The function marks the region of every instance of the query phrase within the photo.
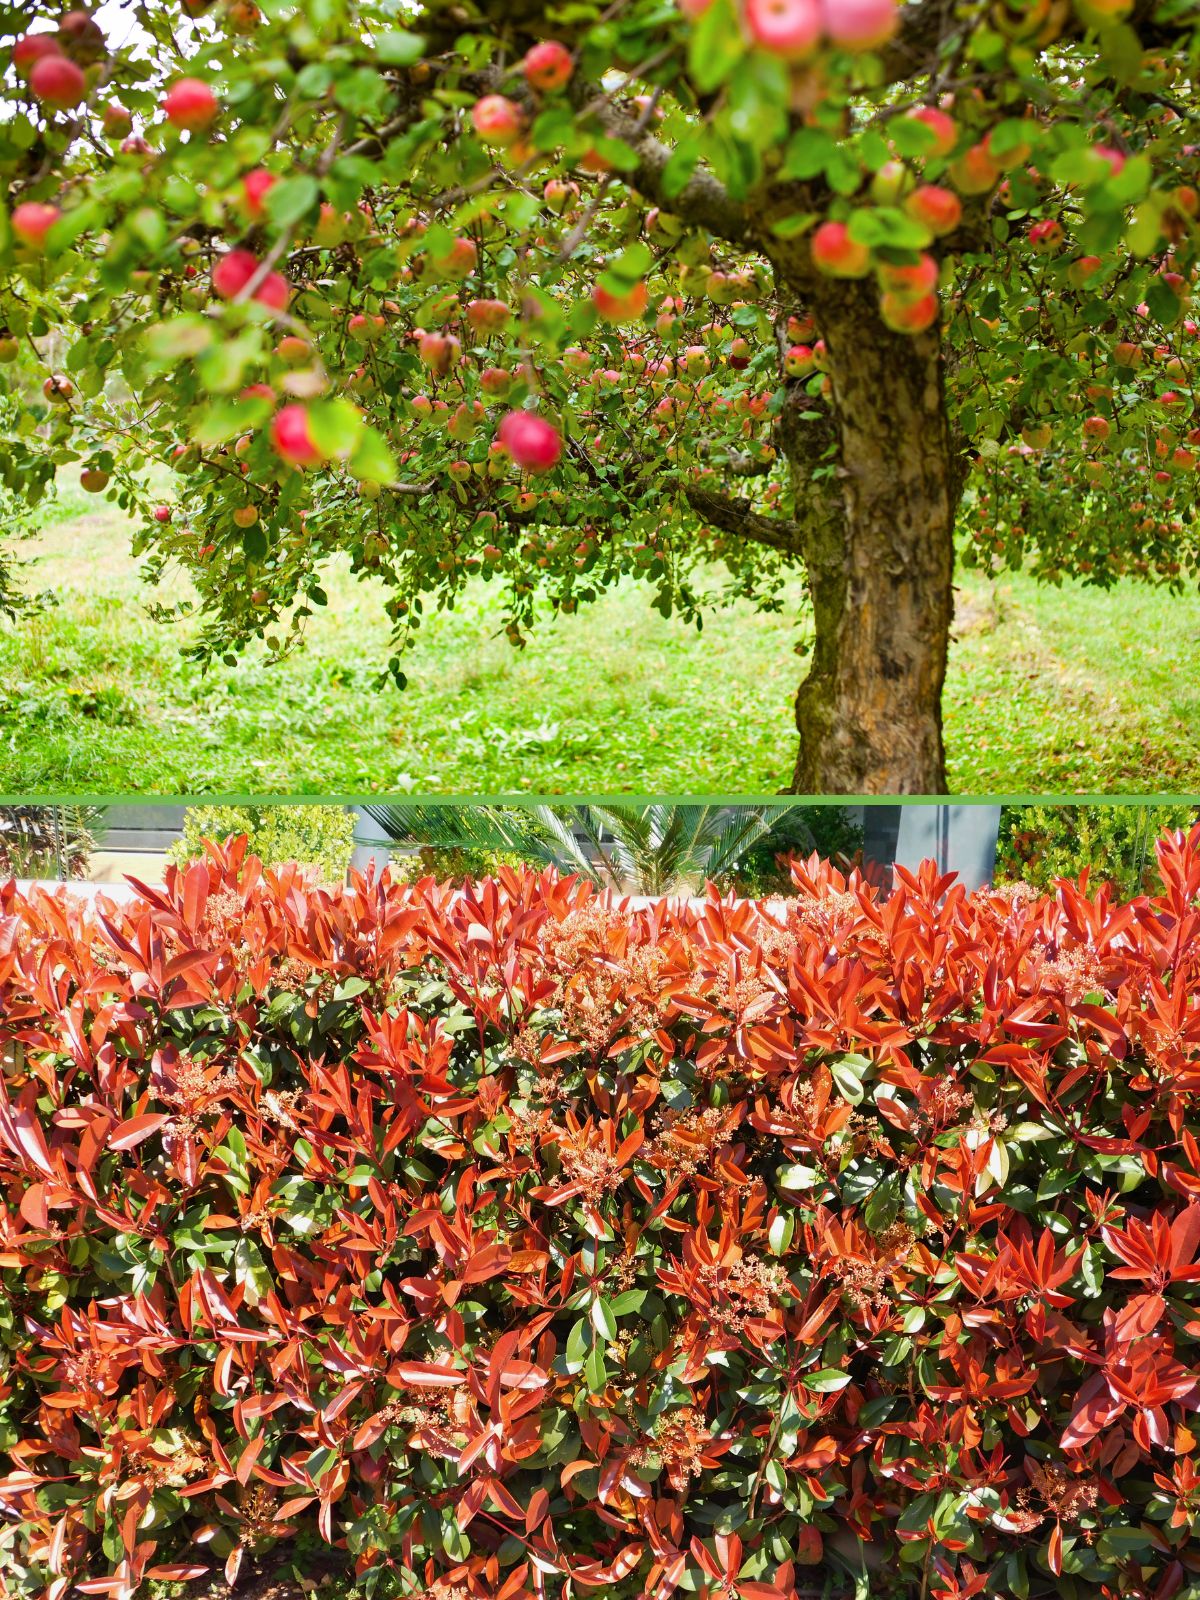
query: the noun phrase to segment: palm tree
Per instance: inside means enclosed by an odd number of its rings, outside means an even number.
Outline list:
[[[799,807],[791,804],[724,805],[653,805],[595,804],[555,806],[456,806],[406,804],[370,804],[364,808],[392,842],[474,852],[516,854],[536,867],[550,865],[621,893],[656,895],[696,891],[706,882],[729,875],[747,851]]]

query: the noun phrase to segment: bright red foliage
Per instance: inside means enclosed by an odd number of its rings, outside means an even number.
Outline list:
[[[578,883],[510,873],[466,891],[358,878],[346,892],[315,889],[292,870],[265,874],[235,845],[126,905],[99,908],[0,888],[0,1570],[14,1595],[132,1594],[145,1580],[239,1571],[247,1554],[300,1560],[322,1540],[341,1546],[370,1594],[523,1600],[572,1593],[791,1600],[813,1559],[855,1559],[864,1540],[871,1591],[941,1595],[1184,1594],[1199,1581],[1200,1155],[1193,1098],[1200,1086],[1200,832],[1160,847],[1163,896],[1119,905],[1064,883],[1053,899],[1011,889],[967,895],[928,865],[889,898],[813,859],[785,912],[751,904],[612,906]]]

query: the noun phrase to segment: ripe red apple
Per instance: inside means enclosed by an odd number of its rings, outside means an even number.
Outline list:
[[[175,81],[168,90],[162,101],[162,108],[167,119],[171,124],[183,130],[200,131],[208,127],[218,116],[220,109],[219,101],[210,86],[198,78],[184,77]]]
[[[262,218],[265,213],[265,204],[266,196],[277,180],[274,174],[264,169],[259,168],[247,173],[241,181],[241,203],[244,210],[249,217],[255,220]]]
[[[153,514],[154,520],[160,524],[169,524],[172,520],[173,513],[171,507],[164,505],[160,505],[155,508]]]
[[[318,465],[326,458],[313,436],[307,409],[300,403],[292,403],[281,407],[272,420],[270,434],[271,443],[277,454],[290,466],[301,468]]]
[[[35,250],[43,250],[47,233],[61,215],[60,209],[52,204],[30,201],[15,206],[10,218],[12,230],[17,239],[28,248]]]
[[[938,107],[927,105],[922,105],[905,114],[912,119],[921,122],[934,136],[935,141],[929,153],[936,157],[948,157],[954,149],[958,139],[958,128],[953,118]]]
[[[74,394],[74,386],[65,375],[56,374],[47,378],[43,385],[43,393],[46,399],[52,401],[64,402],[70,399]]]
[[[769,53],[790,61],[799,61],[812,54],[820,40],[823,24],[820,0],[746,0],[742,17],[752,42]]]
[[[820,8],[824,32],[831,41],[844,49],[854,52],[873,49],[886,42],[895,31],[898,21],[897,0],[821,0]]]
[[[864,277],[870,269],[870,254],[867,247],[851,239],[847,224],[839,221],[827,221],[819,226],[812,235],[810,247],[814,263],[821,272],[831,276],[850,278]]]
[[[58,36],[63,50],[74,59],[87,62],[100,59],[106,53],[106,41],[103,31],[89,12],[81,9],[75,9],[64,14],[59,23]]]
[[[501,331],[508,325],[511,315],[510,309],[505,302],[493,299],[471,299],[466,308],[467,321],[475,331],[482,334],[488,334]]]
[[[552,92],[564,86],[571,78],[573,71],[573,58],[565,46],[555,40],[546,40],[532,47],[523,58],[522,67],[526,80],[530,87],[540,92]]]
[[[427,333],[422,335],[418,343],[418,353],[420,361],[436,375],[443,376],[461,359],[461,343],[454,335],[445,335],[434,333]]]
[[[936,322],[940,308],[937,293],[931,293],[916,299],[907,294],[899,294],[889,291],[882,294],[880,301],[880,314],[886,325],[894,331],[910,334],[922,332],[929,328]]]
[[[951,180],[962,193],[970,195],[988,194],[1000,179],[1000,168],[983,143],[977,143],[969,148],[952,163],[950,170]]]
[[[491,93],[477,101],[472,109],[472,122],[476,132],[485,143],[504,148],[514,143],[521,132],[522,120],[519,107],[504,96]]]
[[[1038,254],[1051,254],[1058,250],[1062,244],[1065,236],[1061,225],[1056,219],[1042,219],[1030,225],[1027,236],[1032,250]]]
[[[81,487],[88,493],[101,493],[108,485],[110,481],[110,475],[102,470],[94,468],[86,468],[81,472],[80,479]]]
[[[882,288],[897,301],[906,299],[910,301],[921,299],[933,292],[938,285],[939,271],[936,260],[926,252],[921,254],[916,264],[896,265],[885,262],[878,263],[877,272]]]
[[[128,135],[132,128],[132,116],[128,109],[114,101],[105,105],[102,112],[102,126],[106,135],[114,139],[119,139]]]
[[[562,451],[562,440],[556,428],[544,419],[526,411],[517,410],[508,412],[501,422],[495,440],[519,468],[534,473],[543,473],[552,469],[560,459]]]
[[[556,215],[561,215],[580,195],[579,184],[552,177],[545,185],[543,192],[543,198],[549,210]]]
[[[14,70],[18,76],[27,79],[31,70],[38,61],[61,54],[61,47],[55,35],[48,33],[30,34],[18,38],[13,47],[11,59]]]
[[[1111,428],[1107,419],[1097,414],[1084,419],[1083,432],[1086,438],[1101,442],[1107,440],[1111,432]]]
[[[224,299],[234,299],[243,292],[259,270],[260,264],[252,252],[240,249],[228,251],[214,266],[211,275],[213,289]],[[290,296],[290,286],[280,273],[270,272],[254,292],[254,300],[274,310],[285,310]]]
[[[958,226],[962,215],[962,206],[957,196],[950,189],[937,185],[928,184],[919,186],[904,199],[904,208],[908,215],[925,226],[936,236],[942,236],[951,232]]]
[[[784,369],[787,376],[793,378],[803,378],[815,369],[816,362],[813,350],[807,345],[801,344],[790,347],[784,359]]]
[[[86,93],[86,80],[82,69],[64,55],[44,55],[34,64],[28,79],[30,90],[39,103],[50,110],[69,110],[80,104]]]
[[[512,381],[510,374],[501,368],[490,367],[481,372],[480,383],[485,394],[494,398],[501,398],[506,395],[511,387]]]
[[[601,318],[608,323],[620,323],[632,321],[641,317],[647,307],[649,298],[647,285],[640,281],[624,294],[614,293],[597,284],[592,291],[592,301]]]
[[[1067,267],[1067,280],[1073,287],[1083,289],[1102,268],[1103,263],[1100,257],[1092,255],[1078,257]]]
[[[1139,345],[1127,340],[1118,342],[1113,348],[1113,355],[1118,364],[1126,368],[1135,369],[1143,364],[1144,354]]]
[[[474,271],[478,261],[478,251],[475,242],[467,236],[461,236],[453,240],[448,251],[438,256],[431,258],[434,269],[441,276],[456,280],[465,279]]]

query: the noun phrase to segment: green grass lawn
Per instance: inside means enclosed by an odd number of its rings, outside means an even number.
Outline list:
[[[278,665],[255,658],[205,675],[178,655],[184,629],[150,624],[121,513],[67,489],[35,538],[22,546],[29,588],[54,588],[61,603],[33,621],[0,625],[0,793],[341,793],[407,790],[463,794],[540,792],[746,793],[777,791],[788,781],[795,752],[791,702],[803,666],[797,655],[799,602],[790,617],[763,616],[744,605],[709,615],[703,632],[657,616],[640,586],[625,587],[578,616],[545,622],[522,653],[495,636],[497,616],[481,583],[455,611],[432,616],[407,664],[407,691],[372,687],[388,644],[379,588],[330,572],[328,614],[316,620],[307,650]],[[1074,586],[1049,591],[1020,576],[991,585],[965,574],[945,704],[951,788],[963,793],[1200,791],[1200,680],[1193,669],[1200,602],[1127,586],[1107,595]]]

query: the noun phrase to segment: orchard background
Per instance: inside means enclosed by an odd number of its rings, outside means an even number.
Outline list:
[[[66,470],[140,516],[135,553],[188,569],[204,625],[193,651],[231,661],[254,638],[282,652],[326,601],[321,567],[335,551],[387,583],[394,677],[428,608],[450,605],[476,573],[501,586],[510,640],[522,643],[540,597],[568,613],[631,575],[645,579],[663,612],[699,615],[716,557],[734,593],[776,605],[788,572],[803,571],[815,620],[811,657],[796,699],[799,752],[792,783],[805,792],[938,792],[946,780],[940,715],[955,561],[1107,584],[1134,577],[1182,588],[1197,578],[1195,415],[1198,13],[1192,0],[1035,0],[1031,4],[874,0],[639,0],[613,5],[164,2],[63,14],[39,2],[0,8],[12,49],[0,158],[9,198],[0,234],[0,354],[10,365],[4,483],[32,504]],[[171,494],[148,496],[147,468],[173,466]]]

